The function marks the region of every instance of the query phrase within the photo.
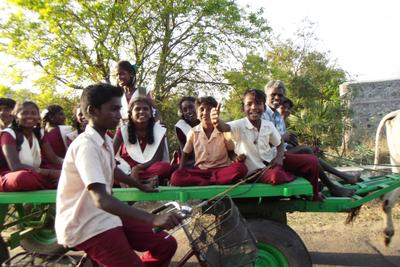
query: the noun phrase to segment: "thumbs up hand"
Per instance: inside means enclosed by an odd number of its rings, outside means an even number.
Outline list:
[[[211,121],[215,128],[216,127],[217,127],[219,123],[219,116],[221,105],[222,104],[218,103],[217,107],[211,109],[210,115]]]

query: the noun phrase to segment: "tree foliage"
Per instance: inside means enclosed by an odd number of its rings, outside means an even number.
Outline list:
[[[78,96],[72,92],[69,92],[69,94],[62,94],[58,93],[53,90],[49,89],[43,90],[37,93],[30,91],[32,90],[25,89],[13,90],[6,86],[0,84],[0,96],[13,99],[18,102],[31,101],[35,102],[39,106],[40,110],[42,110],[51,104],[57,104],[62,106],[66,115],[68,121],[70,122],[74,115],[73,111],[76,105],[79,103]]]
[[[41,86],[62,84],[71,88],[82,88],[89,82],[103,81],[112,82],[112,67],[119,59],[128,59],[140,65],[139,85],[152,85],[156,99],[161,102],[181,87],[195,87],[201,85],[224,85],[222,71],[227,64],[227,58],[232,59],[241,57],[239,48],[250,48],[262,45],[270,28],[262,17],[262,11],[251,13],[239,8],[233,0],[170,0],[162,1],[154,0],[116,1],[108,0],[98,1],[68,0],[8,0],[10,5],[8,9],[9,17],[3,21],[0,27],[0,39],[5,40],[0,46],[1,50],[17,58],[30,61],[43,71]]]
[[[263,11],[251,12],[240,8],[234,0],[128,0],[124,1],[104,0],[69,0],[7,0],[8,4],[4,12],[10,15],[6,18],[0,19],[0,51],[21,60],[30,62],[41,71],[41,76],[35,80],[35,85],[44,91],[49,88],[80,89],[91,83],[101,81],[113,83],[113,67],[118,60],[128,60],[139,65],[138,86],[151,87],[158,108],[164,116],[167,125],[170,130],[177,120],[175,103],[178,96],[201,90],[227,90],[223,75],[224,71],[243,59],[245,50],[263,46],[270,30],[263,16]]]
[[[284,42],[276,41],[272,44],[270,49],[266,54],[265,58],[258,55],[248,55],[241,69],[237,71],[226,72],[225,76],[235,89],[231,91],[229,99],[226,104],[227,113],[232,119],[241,118],[239,102],[244,91],[250,88],[262,89],[270,79],[281,80],[285,83],[287,90],[286,94],[295,104],[294,112],[289,121],[289,128],[299,135],[301,141],[310,144],[321,143],[332,148],[337,148],[341,143],[344,126],[343,117],[347,110],[342,106],[339,95],[339,85],[345,81],[346,75],[344,71],[331,62],[327,53],[318,51],[311,46],[309,38],[314,38],[314,34],[307,32],[302,32],[298,37],[302,45],[295,44],[291,39]]]

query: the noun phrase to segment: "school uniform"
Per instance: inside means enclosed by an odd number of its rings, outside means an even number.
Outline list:
[[[153,129],[154,139],[154,144],[148,144],[145,142],[140,144],[138,139],[135,144],[129,143],[128,129],[128,125],[122,125],[117,131],[118,137],[123,141],[119,151],[117,154],[116,158],[120,163],[119,167],[128,175],[133,167],[139,164],[143,164],[152,160],[160,146],[164,146],[164,150],[162,160],[154,163],[145,169],[141,170],[139,174],[139,179],[147,179],[156,176],[158,176],[161,182],[166,179],[169,179],[174,167],[170,166],[169,160],[168,149],[166,139],[166,128],[162,126],[159,122],[155,122]]]
[[[177,161],[179,164],[181,157],[181,148],[183,148],[186,143],[187,138],[187,134],[188,134],[192,127],[192,126],[182,119],[180,119],[175,125],[175,130],[177,138],[180,144],[180,146],[178,152],[178,156]],[[191,153],[188,157],[189,160],[194,160],[194,153]]]
[[[181,119],[175,124],[175,128],[180,130],[184,135],[185,142],[183,143],[186,143],[186,137],[189,132],[192,128],[192,126],[185,121],[186,120]]]
[[[67,135],[73,131],[72,126],[60,125],[45,133],[43,137],[43,141],[49,143],[50,145],[57,157],[62,158],[64,159],[67,148]],[[56,165],[50,162],[42,152],[42,162],[41,166],[44,168],[57,169],[61,169],[61,165]]]
[[[24,170],[12,171],[10,170],[5,156],[0,148],[0,191],[7,192],[24,191],[28,191],[46,189],[50,189],[55,187],[55,181],[47,176],[42,175],[35,171],[31,170]],[[29,142],[24,135],[20,150],[18,152],[19,159],[21,163],[38,169],[41,164],[41,153],[39,141],[33,133],[32,135],[32,146],[30,146]],[[10,128],[5,128],[0,133],[0,147],[4,145],[11,145],[16,146],[16,133]]]
[[[248,169],[248,175],[267,166],[277,155],[277,151],[276,147],[281,143],[281,135],[271,122],[266,120],[261,120],[260,131],[246,118],[242,118],[228,123],[230,125],[232,137],[235,143],[235,154],[246,154],[246,159],[245,163]],[[319,192],[318,183],[318,178],[319,170],[318,159],[312,155],[291,154],[285,153],[284,155],[283,166],[276,166],[263,173],[259,181],[263,183],[278,184],[289,182],[295,179],[294,175],[303,177],[309,180],[313,187],[314,197],[317,197]]]
[[[66,145],[68,148],[70,144],[76,139],[78,135],[78,132],[79,131],[75,130],[67,134],[66,135]]]
[[[87,126],[85,132],[79,135],[70,146],[65,157],[57,193],[55,228],[58,242],[63,245],[83,250],[95,261],[105,266],[112,267],[139,266],[167,266],[175,252],[177,245],[175,239],[171,237],[166,240],[167,232],[156,234],[152,232],[151,226],[129,218],[121,218],[96,207],[88,189],[89,184],[97,183],[104,184],[108,193],[111,195],[115,165],[114,154],[111,138],[106,135],[104,139],[93,127]],[[140,259],[133,250],[146,251]]]
[[[230,184],[245,176],[247,169],[244,163],[238,162],[232,163],[228,156],[227,141],[224,134],[215,127],[209,139],[206,135],[201,124],[194,127],[189,131],[186,144],[182,152],[189,154],[194,151],[195,157],[195,168],[191,169],[186,168],[175,171],[171,177],[171,184],[177,186],[200,186],[214,184]]]

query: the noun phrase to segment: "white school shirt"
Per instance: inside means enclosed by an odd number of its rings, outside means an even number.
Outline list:
[[[272,161],[277,156],[277,151],[276,147],[281,143],[281,137],[278,131],[270,121],[261,120],[260,132],[247,118],[244,118],[227,123],[230,125],[232,137],[235,143],[235,154],[246,154],[246,159],[245,163],[248,169],[248,174],[250,174],[256,170],[265,167],[263,161],[268,162]]]
[[[29,145],[29,142],[27,138],[23,135],[23,141],[21,145],[21,149],[18,152],[19,159],[22,164],[25,164],[31,166],[38,169],[41,163],[41,150],[39,142],[34,134],[32,132],[32,146]],[[9,133],[16,141],[16,134],[14,130],[10,128],[6,128],[1,131]]]
[[[78,136],[71,144],[64,159],[61,175],[57,190],[55,229],[58,243],[70,247],[74,247],[78,245],[92,237],[111,229],[123,225],[120,218],[96,207],[87,188],[90,184],[97,183],[104,184],[107,192],[111,195],[115,165],[113,148],[111,138],[107,135],[103,138],[98,132],[88,125],[83,133]]]

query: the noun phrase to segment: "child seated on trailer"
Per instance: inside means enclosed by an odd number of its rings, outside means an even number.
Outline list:
[[[286,89],[284,83],[278,80],[272,80],[265,86],[266,102],[266,109],[262,118],[270,121],[275,125],[281,135],[284,142],[287,153],[298,154],[315,154],[313,148],[305,145],[299,145],[296,134],[286,130],[286,126],[284,118],[281,115],[278,110],[279,106],[285,101],[285,95]],[[319,158],[320,179],[328,179],[324,171],[327,171],[349,183],[353,184],[358,182],[360,178],[360,174],[354,175],[344,172],[342,172],[336,169],[323,160]],[[342,190],[339,187],[335,194],[343,194],[340,196],[350,196],[350,191]],[[331,183],[329,180],[327,183]],[[293,108],[293,101],[292,103],[291,102]]]
[[[137,267],[151,266],[168,267],[177,247],[176,240],[171,236],[167,238],[168,233],[164,231],[154,234],[151,227],[157,227],[168,230],[178,225],[182,218],[174,212],[160,215],[151,214],[121,202],[113,196],[111,190],[114,179],[138,188],[143,191],[155,191],[151,187],[141,184],[138,180],[125,174],[115,166],[114,154],[111,139],[105,132],[109,129],[114,129],[119,123],[121,118],[120,111],[123,91],[119,88],[106,84],[98,84],[87,87],[83,92],[81,98],[81,104],[85,117],[89,119],[89,123],[84,133],[80,134],[70,146],[65,157],[57,193],[55,228],[58,242],[63,245],[85,251],[90,258],[103,266],[112,267],[139,266]],[[133,250],[144,252],[140,258]]]
[[[42,122],[42,126],[44,129],[44,134],[43,138],[49,145],[54,152],[54,155],[42,155],[42,167],[47,167],[60,169],[67,150],[67,134],[72,133],[72,127],[65,125],[65,116],[63,108],[59,105],[50,105],[45,109],[41,112]],[[49,158],[54,158],[57,160],[58,164],[55,166],[51,164]]]
[[[295,176],[301,176],[309,180],[313,188],[314,200],[321,200],[318,183],[319,169],[318,159],[314,155],[298,154],[290,154],[284,152],[284,144],[281,139],[281,135],[270,121],[262,119],[262,114],[264,113],[266,97],[262,91],[254,89],[250,89],[245,92],[242,99],[242,109],[247,117],[233,121],[228,124],[219,119],[219,109],[213,109],[211,113],[212,123],[222,132],[231,132],[235,145],[235,152],[245,154],[246,158],[245,162],[248,169],[248,175],[268,166],[272,166],[263,172],[259,178],[260,183],[279,184],[289,182],[294,180]],[[351,190],[332,184],[326,176],[320,179],[328,188],[333,195],[337,195],[341,192]]]
[[[0,98],[0,130],[4,129],[10,126],[10,125],[14,118],[12,112],[16,104],[16,103],[13,99],[7,98]]]
[[[154,120],[150,101],[145,97],[137,97],[131,100],[128,111],[128,123],[123,125],[118,129],[114,139],[113,147],[116,154],[116,159],[121,163],[121,167],[126,166],[124,170],[129,173],[134,177],[144,180],[158,176],[158,180],[159,184],[165,185],[168,181],[173,170],[173,168],[169,163],[168,149],[166,143],[166,128]]]
[[[0,155],[0,191],[8,192],[17,191],[25,191],[56,188],[60,172],[59,170],[52,169],[40,168],[41,162],[41,149],[46,150],[49,146],[45,146],[41,136],[40,120],[39,109],[35,103],[27,101],[21,104],[17,104],[13,112],[15,117],[10,127],[2,130],[0,133],[0,144],[1,148]]]
[[[242,161],[241,157],[233,163],[228,154],[229,148],[234,149],[231,143],[222,132],[215,128],[211,122],[210,115],[211,109],[217,106],[217,101],[212,97],[207,97],[201,97],[196,100],[196,109],[198,118],[201,123],[190,130],[187,136],[187,141],[183,151],[182,158],[178,170],[173,173],[171,177],[171,184],[177,186],[200,186],[214,184],[230,184],[235,182],[246,175],[247,169],[245,165]],[[195,158],[195,167],[191,169],[184,167],[189,154],[194,151]]]
[[[174,160],[179,164],[181,156],[182,155],[182,151],[186,143],[187,138],[187,134],[188,134],[191,128],[199,124],[201,122],[197,118],[195,105],[196,97],[186,96],[179,101],[179,109],[178,113],[181,118],[175,125],[175,130],[176,134],[179,144],[179,150],[178,154],[174,155]],[[194,165],[194,154],[193,152],[188,155],[188,157],[186,162],[186,166],[191,167]]]
[[[72,118],[74,130],[66,135],[67,143],[67,148],[72,142],[72,141],[76,139],[79,134],[83,133],[88,123],[88,121],[83,114],[82,109],[81,111],[80,105],[79,105],[75,107],[74,112],[74,117]]]

